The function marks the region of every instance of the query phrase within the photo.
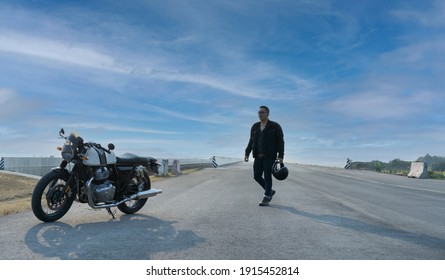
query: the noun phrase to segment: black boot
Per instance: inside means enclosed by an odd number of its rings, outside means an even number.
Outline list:
[[[263,199],[259,204],[259,206],[269,206],[270,198],[271,197],[264,196]]]

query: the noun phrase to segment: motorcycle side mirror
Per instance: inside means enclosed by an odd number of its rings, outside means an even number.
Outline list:
[[[59,134],[63,139],[64,137],[65,132],[63,128],[61,128],[59,132]]]
[[[108,143],[108,149],[110,150],[114,150],[115,148],[114,144],[110,143],[109,145]]]

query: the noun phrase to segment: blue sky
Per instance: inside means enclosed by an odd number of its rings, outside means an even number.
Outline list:
[[[258,120],[258,106],[267,105],[272,110],[269,118],[282,124],[286,141],[285,161],[343,167],[348,157],[355,161],[388,160],[396,159],[413,160],[428,153],[432,155],[444,155],[445,131],[444,123],[445,55],[445,1],[370,1],[285,0],[279,1],[244,0],[234,1],[178,0],[146,1],[33,1],[8,0],[0,2],[0,156],[41,156],[58,155],[55,147],[62,144],[57,130],[76,131],[88,141],[116,144],[116,154],[129,152],[160,158],[209,158],[214,155],[242,158],[252,124]]]

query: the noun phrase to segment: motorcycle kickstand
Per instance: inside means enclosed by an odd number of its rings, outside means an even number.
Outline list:
[[[108,207],[106,208],[108,213],[111,215],[113,220],[115,219],[115,215],[116,211],[111,211],[110,207]]]

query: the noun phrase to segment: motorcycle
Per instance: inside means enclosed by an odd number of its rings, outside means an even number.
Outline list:
[[[63,217],[68,211],[75,200],[81,203],[87,203],[93,209],[105,208],[114,220],[115,216],[110,207],[117,207],[122,213],[133,214],[139,211],[145,204],[149,197],[162,193],[162,190],[151,189],[150,175],[157,174],[159,165],[153,157],[141,157],[131,154],[126,154],[122,157],[117,157],[113,151],[116,147],[110,143],[107,149],[96,143],[86,142],[75,131],[66,136],[63,127],[59,132],[60,137],[65,140],[63,147],[58,147],[63,159],[59,167],[52,170],[41,178],[36,185],[33,192],[31,204],[34,215],[43,222],[53,222]]]

